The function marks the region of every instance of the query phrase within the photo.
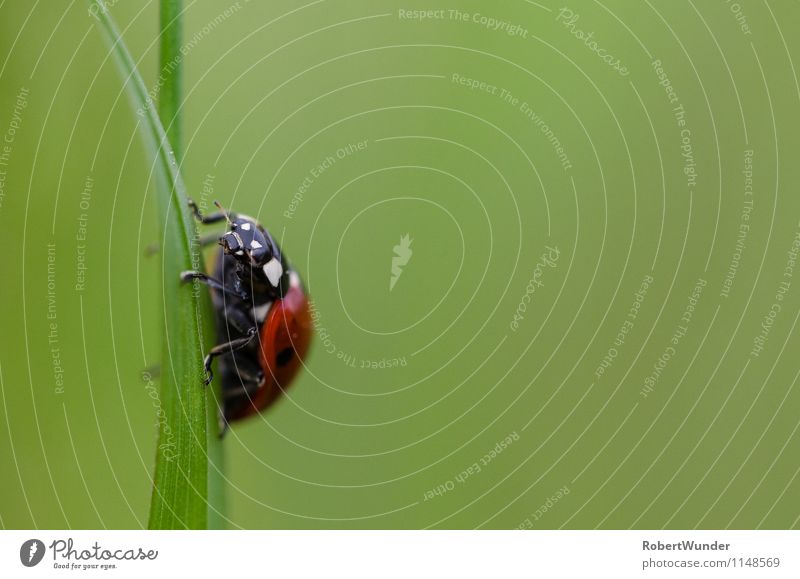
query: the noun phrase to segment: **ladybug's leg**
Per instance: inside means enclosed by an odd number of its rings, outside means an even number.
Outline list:
[[[236,351],[249,345],[258,334],[257,327],[253,327],[248,331],[246,336],[234,339],[216,346],[211,349],[206,356],[204,362],[204,366],[207,376],[203,383],[207,386],[213,379],[212,365],[213,359],[219,356]]]
[[[242,368],[237,366],[237,372],[240,384],[236,385],[232,388],[225,388],[223,392],[223,397],[227,400],[244,396],[251,397],[259,388],[263,381],[263,374],[249,372]]]
[[[220,361],[220,368],[222,375],[222,398],[218,413],[219,437],[222,438],[228,429],[229,422],[235,414],[236,408],[241,408],[242,404],[250,402],[263,382],[263,373],[258,365],[252,361],[248,355],[239,355],[234,353]]]
[[[239,376],[242,382],[240,385],[232,389],[227,389],[222,393],[226,400],[230,400],[234,398],[239,398],[243,396],[250,398],[255,394],[261,384],[264,380],[264,378],[250,375],[245,376],[243,371],[239,370]]]
[[[183,282],[187,282],[191,280],[197,280],[216,290],[232,295],[241,299],[247,299],[248,296],[242,292],[227,287],[221,282],[211,277],[204,273],[192,270],[191,270],[181,272],[181,279]]]
[[[211,369],[212,362],[215,357],[236,351],[249,345],[258,334],[258,327],[254,319],[237,304],[228,304],[223,313],[222,325],[219,329],[219,336],[227,337],[229,341],[213,348],[205,358],[205,369],[207,373],[206,385],[210,382],[213,376]],[[224,375],[223,385],[226,381]]]
[[[230,360],[226,360],[222,381],[223,386],[222,395],[222,402],[218,418],[220,431],[219,435],[221,439],[227,431],[229,423],[236,411],[241,409],[242,405],[252,403],[253,398],[263,384],[264,380],[263,371],[246,356],[238,356],[234,353]]]

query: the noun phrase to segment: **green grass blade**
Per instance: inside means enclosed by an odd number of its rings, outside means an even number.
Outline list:
[[[194,292],[192,285],[182,285],[179,280],[180,270],[195,269],[201,263],[194,221],[188,208],[186,190],[178,168],[177,154],[148,95],[145,85],[119,31],[101,0],[90,0],[90,8],[108,39],[134,109],[143,112],[140,128],[156,168],[158,211],[159,219],[163,226],[163,296],[165,335],[161,385],[162,414],[159,418],[160,429],[149,523],[149,528],[206,528],[209,520],[209,451],[214,460],[215,481],[221,479],[221,454],[214,417],[216,404],[202,385],[202,353],[213,338],[212,324],[201,322],[212,319],[210,301],[206,291]],[[169,129],[175,144],[179,144],[180,71],[163,88],[161,111],[170,119]],[[162,38],[162,61],[178,54],[180,38],[179,2],[164,2],[167,21],[162,10],[162,25],[170,24],[173,31]],[[221,503],[211,509],[216,521],[221,517]],[[216,501],[222,490],[211,488]]]
[[[162,84],[159,94],[158,108],[160,117],[167,126],[166,132],[176,159],[180,161],[182,149],[181,136],[181,117],[180,113],[182,89],[182,56],[180,52],[182,41],[182,28],[181,24],[182,0],[160,0],[160,50],[159,55]]]

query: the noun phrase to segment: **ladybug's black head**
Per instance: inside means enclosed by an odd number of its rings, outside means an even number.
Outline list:
[[[226,253],[242,259],[238,259],[255,267],[263,265],[271,256],[271,244],[267,241],[266,236],[256,222],[244,217],[238,217],[230,223],[230,230],[221,237],[220,242]]]
[[[220,237],[219,243],[226,254],[233,256],[242,267],[242,271],[246,273],[248,277],[254,277],[267,280],[273,287],[277,288],[284,273],[280,252],[274,240],[254,219],[239,215],[234,219],[230,221],[230,230]]]

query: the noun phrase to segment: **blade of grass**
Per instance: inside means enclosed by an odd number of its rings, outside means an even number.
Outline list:
[[[159,24],[160,28],[160,48],[159,52],[160,64],[160,78],[162,82],[159,94],[158,110],[160,118],[167,125],[166,133],[176,158],[179,162],[182,156],[181,137],[181,117],[180,112],[182,89],[182,56],[180,52],[182,41],[182,27],[181,22],[182,0],[160,0]]]
[[[160,0],[160,71],[164,76],[159,97],[159,116],[167,126],[166,133],[176,159],[179,163],[182,159],[182,124],[181,119],[182,83],[182,22],[183,0]],[[207,405],[208,433],[207,441],[208,473],[207,503],[208,507],[208,528],[217,529],[225,527],[224,506],[224,455],[222,451],[217,414],[218,409],[217,398],[214,404]],[[215,333],[206,329],[212,327],[207,323],[205,333],[200,317],[200,328],[206,351],[211,348],[216,338]],[[204,292],[206,319],[212,319],[211,303],[207,298],[207,292]],[[212,388],[215,394],[219,392],[219,385],[215,382]]]
[[[194,292],[192,286],[180,284],[179,271],[198,268],[201,263],[194,220],[188,209],[186,191],[178,166],[180,91],[180,1],[162,0],[161,19],[161,61],[173,65],[162,89],[159,109],[164,118],[169,120],[169,136],[152,104],[138,69],[106,7],[103,0],[90,0],[90,12],[96,17],[108,39],[133,107],[142,114],[141,131],[156,168],[158,211],[159,219],[164,227],[162,240],[165,337],[161,377],[161,414],[149,527],[155,529],[178,528],[207,529],[210,514],[215,527],[222,519],[221,448],[218,436],[213,390],[206,391],[202,385],[202,353],[213,340],[213,325],[201,321],[213,319],[207,291]],[[209,456],[213,460],[212,481],[209,485]],[[209,486],[213,500],[216,504],[209,504]]]

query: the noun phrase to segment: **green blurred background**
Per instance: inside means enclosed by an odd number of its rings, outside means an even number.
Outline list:
[[[260,217],[306,279],[318,314],[317,342],[290,396],[261,417],[236,425],[225,440],[230,528],[661,528],[788,528],[800,525],[800,400],[797,323],[800,269],[793,269],[800,216],[798,41],[799,4],[792,2],[571,2],[473,2],[441,4],[414,1],[187,2],[185,16],[184,176],[193,196]],[[138,528],[146,525],[156,441],[156,409],[141,371],[159,361],[161,259],[143,254],[159,236],[150,166],[117,71],[85,2],[0,3],[0,218],[5,260],[0,295],[0,525],[5,528]],[[157,86],[157,4],[119,1],[111,8],[150,88]],[[408,233],[413,255],[390,292],[393,248]],[[444,10],[420,21],[411,10]],[[600,59],[619,59],[622,72]]]

